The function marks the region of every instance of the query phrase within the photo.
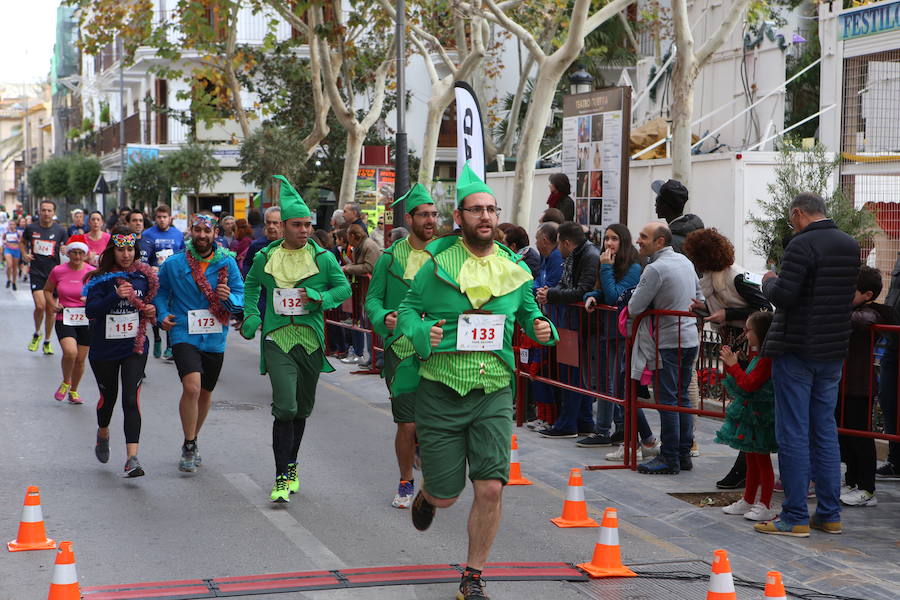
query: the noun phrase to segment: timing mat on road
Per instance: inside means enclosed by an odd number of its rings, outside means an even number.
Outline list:
[[[81,589],[84,600],[182,600],[249,595],[380,586],[446,583],[458,582],[464,567],[457,564],[435,565],[412,565],[301,572],[203,579],[86,587]],[[573,564],[557,562],[515,563],[488,563],[486,580],[497,581],[589,581],[588,577]]]

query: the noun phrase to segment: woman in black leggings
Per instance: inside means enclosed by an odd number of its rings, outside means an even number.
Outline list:
[[[137,477],[145,475],[137,456],[141,425],[139,398],[147,358],[148,344],[146,333],[147,326],[155,321],[155,309],[151,302],[158,288],[158,281],[150,266],[135,260],[136,236],[124,228],[113,231],[108,247],[101,255],[98,268],[87,276],[85,289],[86,303],[86,315],[90,322],[91,335],[89,361],[99,388],[100,395],[97,407],[98,426],[95,453],[101,464],[109,461],[109,425],[118,394],[120,377],[127,459],[124,469],[125,477]]]

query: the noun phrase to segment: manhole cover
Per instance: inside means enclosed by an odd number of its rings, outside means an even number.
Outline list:
[[[740,499],[743,495],[743,491],[717,491],[715,492],[669,493],[669,495],[683,501],[698,507],[725,507]]]
[[[255,410],[261,407],[257,405],[249,403],[236,403],[218,400],[213,402],[212,409],[217,410],[246,410],[244,411]]]

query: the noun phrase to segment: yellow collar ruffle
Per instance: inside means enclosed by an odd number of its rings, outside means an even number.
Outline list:
[[[314,247],[308,243],[303,247],[293,250],[289,250],[279,246],[270,252],[264,270],[274,278],[277,286],[281,288],[292,288],[300,281],[318,273],[319,269],[314,258]]]
[[[466,294],[473,307],[478,309],[486,303],[493,297],[500,297],[517,289],[524,283],[533,279],[531,275],[511,260],[498,254],[495,245],[493,254],[486,257],[477,257],[467,249],[468,257],[463,264],[458,275],[458,281],[461,291]]]
[[[424,250],[418,250],[412,247],[408,256],[403,278],[406,280],[412,280],[418,271],[429,258],[429,254]]]

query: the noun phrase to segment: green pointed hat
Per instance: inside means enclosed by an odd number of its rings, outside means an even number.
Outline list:
[[[492,189],[470,168],[468,160],[464,166],[462,171],[458,178],[456,188],[457,206],[462,205],[463,200],[469,195],[474,193],[483,192],[496,197]]]
[[[282,221],[294,218],[307,218],[311,216],[310,210],[303,199],[290,183],[287,178],[281,175],[274,175],[273,177],[281,181],[280,196],[279,202]]]
[[[402,196],[392,203],[391,208],[403,201],[405,202],[404,209],[410,215],[414,209],[423,204],[435,204],[426,187],[419,183],[417,183]]]

